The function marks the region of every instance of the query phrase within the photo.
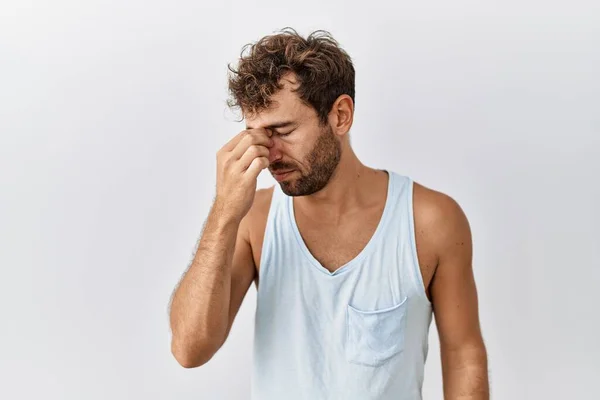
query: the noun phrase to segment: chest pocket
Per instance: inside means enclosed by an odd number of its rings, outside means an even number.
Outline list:
[[[348,362],[370,366],[378,366],[399,353],[403,350],[406,319],[407,297],[398,304],[389,308],[372,311],[362,311],[350,305],[347,308],[347,328],[346,357]]]

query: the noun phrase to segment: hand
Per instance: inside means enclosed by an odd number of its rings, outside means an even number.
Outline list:
[[[271,130],[256,128],[242,131],[221,148],[217,153],[217,191],[216,202],[219,202],[223,209],[222,211],[239,222],[247,214],[254,200],[257,184],[257,178],[260,172],[269,166],[269,149],[272,145]]]

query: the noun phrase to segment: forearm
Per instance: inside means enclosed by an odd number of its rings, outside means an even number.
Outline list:
[[[180,362],[192,366],[204,363],[218,348],[224,339],[228,325],[231,285],[231,265],[239,223],[236,219],[224,215],[222,205],[216,201],[209,215],[193,261],[180,283],[173,296],[170,312],[170,323],[173,336],[172,341],[173,352]]]
[[[483,345],[447,351],[442,351],[442,365],[444,385],[444,400],[489,400],[489,387],[487,357],[486,351]]]

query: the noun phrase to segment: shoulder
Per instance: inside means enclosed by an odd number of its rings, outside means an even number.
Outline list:
[[[413,208],[416,232],[429,249],[433,251],[438,257],[453,249],[456,244],[463,246],[467,244],[470,245],[471,238],[469,223],[465,213],[457,201],[449,195],[414,182],[413,191]]]
[[[245,235],[253,248],[259,250],[262,246],[262,241],[266,227],[268,215],[274,190],[274,186],[271,187],[257,190],[255,196],[253,203],[247,214],[241,222],[240,229],[244,230]]]
[[[267,216],[269,211],[272,198],[274,190],[274,186],[270,186],[272,187],[256,190],[255,197],[253,203],[248,213],[247,218],[251,221],[261,220]]]

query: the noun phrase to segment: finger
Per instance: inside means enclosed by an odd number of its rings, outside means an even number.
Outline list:
[[[260,145],[268,148],[272,146],[272,139],[268,136],[264,130],[259,130],[250,133],[240,140],[233,150],[230,152],[233,159],[236,160],[241,158],[251,146],[256,145]]]
[[[250,133],[249,130],[243,130],[226,143],[222,148],[223,151],[228,152],[232,151],[238,144],[242,139]]]
[[[239,167],[239,171],[245,171],[250,166],[254,159],[261,157],[265,157],[268,159],[270,152],[268,148],[262,145],[251,145],[247,150],[237,162],[237,164]]]
[[[260,128],[253,129],[246,129],[242,131],[237,135],[233,137],[230,141],[225,144],[222,148],[225,152],[229,152],[233,150],[240,142],[242,140],[247,136],[257,132],[262,132],[266,135],[270,137],[272,135],[272,131],[268,129]]]
[[[244,176],[248,177],[256,180],[260,172],[269,166],[269,159],[266,157],[256,157],[251,163],[247,170],[245,171]]]

